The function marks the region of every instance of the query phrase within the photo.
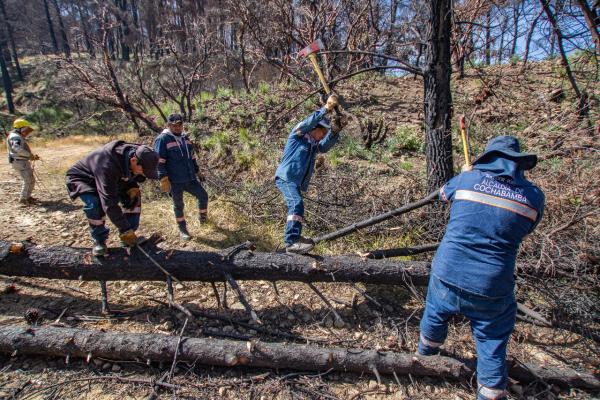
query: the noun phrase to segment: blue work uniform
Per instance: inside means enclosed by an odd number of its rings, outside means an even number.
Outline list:
[[[524,237],[533,231],[541,219],[544,207],[544,194],[537,186],[525,179],[523,172],[515,161],[496,155],[485,163],[474,165],[472,171],[460,173],[440,189],[440,199],[451,203],[450,219],[446,232],[433,260],[425,309],[420,328],[419,353],[425,355],[436,354],[447,336],[449,319],[456,314],[464,314],[470,321],[477,349],[478,399],[505,399],[508,380],[506,360],[507,345],[515,324],[516,310],[514,271],[518,249]]]
[[[304,206],[301,191],[307,191],[313,172],[317,154],[328,152],[337,141],[340,134],[335,134],[329,129],[325,137],[317,143],[310,134],[325,117],[327,110],[323,107],[312,114],[293,128],[288,138],[281,161],[276,171],[275,178],[276,185],[282,193],[287,204],[288,212],[284,238],[286,245],[291,245],[300,239],[304,214]]]
[[[175,218],[179,226],[185,226],[186,222],[184,214],[184,206],[183,193],[187,192],[193,195],[197,200],[198,209],[201,216],[207,215],[208,197],[207,192],[199,181],[197,176],[199,169],[191,141],[185,134],[177,135],[173,134],[170,130],[166,129],[155,139],[154,148],[159,155],[158,174],[159,178],[168,177],[171,185],[171,196],[173,201]]]

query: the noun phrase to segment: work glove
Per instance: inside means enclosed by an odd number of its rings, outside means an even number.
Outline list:
[[[128,189],[127,191],[127,200],[124,204],[125,209],[132,209],[136,207],[140,202],[141,196],[141,192],[139,188],[135,187]]]
[[[171,185],[168,177],[164,176],[166,177],[164,177],[160,179],[160,188],[161,192],[165,193],[169,193],[171,190]]]
[[[339,102],[338,96],[334,94],[333,94],[329,96],[325,105],[326,110],[329,112],[333,111],[338,105],[338,100]]]
[[[348,123],[348,119],[346,115],[337,115],[332,119],[331,126],[331,130],[333,135],[337,135]]]
[[[32,154],[31,159],[32,161],[36,161],[41,159],[40,158],[39,155],[35,154]]]
[[[132,229],[130,229],[120,234],[120,238],[123,243],[130,247],[135,247],[138,239],[135,233]]]
[[[200,172],[199,173],[198,171],[197,176],[199,182],[204,182],[206,179],[205,175]]]

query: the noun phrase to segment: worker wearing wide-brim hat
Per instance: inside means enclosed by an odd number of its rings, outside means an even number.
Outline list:
[[[8,159],[14,170],[20,175],[22,182],[19,203],[24,204],[31,204],[35,203],[35,199],[31,196],[35,185],[35,179],[31,161],[39,160],[39,156],[32,153],[26,138],[35,130],[30,122],[23,118],[17,118],[13,123],[13,128],[7,138]]]
[[[508,380],[506,361],[507,346],[515,324],[516,310],[514,271],[518,249],[524,237],[533,231],[541,219],[544,207],[544,194],[538,187],[526,179],[524,173],[535,167],[537,160],[535,155],[521,152],[518,140],[511,136],[499,136],[489,142],[484,153],[473,161],[471,168],[452,179],[440,189],[440,197],[451,204],[449,224],[432,263],[432,270],[427,294],[426,307],[422,318],[418,352],[422,355],[437,354],[448,333],[448,322],[453,315],[461,314],[469,318],[477,350],[477,374],[478,386],[477,399],[505,399]]]

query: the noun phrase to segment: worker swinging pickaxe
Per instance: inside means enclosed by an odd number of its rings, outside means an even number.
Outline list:
[[[317,39],[298,53],[300,57],[308,57],[312,64],[327,95],[331,95],[332,91],[327,82],[319,65],[316,54],[320,51],[324,49],[324,45],[320,39]],[[343,123],[346,124],[346,118],[343,113],[343,109],[339,106],[336,106],[335,109],[336,113],[339,117],[344,119]],[[338,95],[338,103],[342,103],[342,99]]]

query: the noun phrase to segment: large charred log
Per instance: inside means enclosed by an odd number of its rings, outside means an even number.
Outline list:
[[[361,282],[373,284],[404,284],[411,283],[417,286],[427,285],[429,273],[429,263],[387,260],[371,260],[355,256],[307,256],[282,253],[265,253],[242,250],[230,256],[226,256],[213,252],[175,250],[167,252],[147,244],[143,247],[159,264],[180,281],[222,282],[226,273],[237,280],[249,280],[319,282]],[[75,248],[60,246],[39,246],[26,242],[20,252],[9,252],[10,242],[0,241],[0,274],[17,276],[72,280],[86,280],[113,281],[117,280],[140,281],[165,281],[166,275],[138,250],[133,248],[131,256],[121,249],[111,249],[111,255],[102,259],[93,257],[89,249]],[[6,250],[3,258],[2,249]]]
[[[285,343],[246,342],[207,338],[194,338],[163,335],[96,331],[71,328],[40,327],[36,328],[9,325],[0,327],[0,352],[7,354],[65,356],[89,359],[99,357],[117,360],[172,361],[177,353],[177,361],[231,367],[236,366],[292,369],[306,371],[326,371],[331,370],[356,373],[409,374],[416,376],[432,376],[451,379],[468,379],[475,373],[471,362],[464,362],[450,357],[438,356],[425,357],[411,354],[358,349],[323,347]],[[510,376],[523,382],[541,380],[558,385],[596,390],[600,389],[600,381],[592,375],[568,369],[549,368],[525,364],[511,365]]]

